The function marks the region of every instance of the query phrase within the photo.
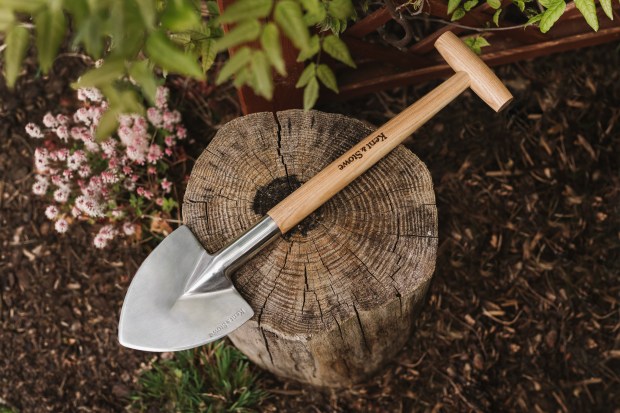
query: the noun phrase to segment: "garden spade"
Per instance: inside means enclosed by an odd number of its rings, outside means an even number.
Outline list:
[[[128,290],[121,313],[119,327],[119,341],[124,346],[147,351],[175,351],[195,347],[223,337],[240,326],[253,316],[253,310],[234,287],[230,279],[231,273],[245,263],[267,244],[288,231],[385,156],[412,133],[466,89],[470,88],[495,111],[501,111],[512,99],[511,94],[489,68],[460,39],[448,31],[436,40],[435,46],[446,61],[457,73],[399,114],[338,158],[269,211],[265,217],[219,252],[209,255],[187,227],[182,226],[169,235],[147,258],[139,269]]]

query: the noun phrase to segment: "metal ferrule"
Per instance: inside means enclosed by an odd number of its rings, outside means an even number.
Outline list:
[[[279,227],[268,214],[264,218],[217,253],[214,258],[224,269],[225,274],[228,275],[245,263],[258,253],[261,249],[274,240],[281,234]]]
[[[256,224],[214,255],[204,254],[194,271],[195,276],[190,278],[183,297],[189,297],[199,294],[222,290],[231,286],[230,279],[230,274],[249,260],[268,244],[277,238],[281,233],[279,228],[271,216],[267,215]]]

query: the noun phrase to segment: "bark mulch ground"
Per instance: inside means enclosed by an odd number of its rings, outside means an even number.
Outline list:
[[[440,220],[440,243],[436,273],[425,305],[409,343],[394,362],[369,383],[340,391],[318,391],[262,373],[260,382],[271,394],[259,411],[372,411],[437,411],[618,412],[620,404],[620,283],[620,58],[615,44],[501,68],[498,72],[515,93],[515,102],[508,111],[496,116],[472,94],[461,97],[406,143],[428,166],[435,182]],[[73,228],[67,236],[56,236],[43,214],[43,203],[30,194],[32,142],[23,135],[23,124],[39,120],[45,112],[72,105],[68,84],[82,66],[78,59],[65,57],[48,79],[37,77],[33,70],[13,93],[0,89],[0,246],[0,402],[24,412],[63,411],[123,411],[141,365],[158,356],[124,349],[116,341],[117,317],[129,280],[151,245],[119,246],[100,252],[91,247],[87,228]],[[346,114],[379,125],[435,85],[394,90],[322,109]],[[206,144],[213,130],[195,119],[198,108],[219,124],[221,115],[207,107],[192,108],[196,152]]]

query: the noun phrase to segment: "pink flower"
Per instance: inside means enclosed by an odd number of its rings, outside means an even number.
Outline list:
[[[166,148],[164,151],[167,156],[171,156],[173,154],[173,150],[170,148]]]
[[[172,188],[172,183],[165,178],[164,178],[161,183],[161,186],[165,193],[170,193],[170,192]]]
[[[126,175],[128,175],[132,173],[132,168],[129,166],[125,165],[124,167],[123,165],[122,172]]]
[[[45,215],[49,220],[53,220],[57,217],[59,212],[58,208],[54,205],[49,205],[45,210]]]
[[[132,223],[128,222],[125,222],[122,227],[123,231],[126,236],[130,236],[134,234],[135,234],[135,227]]]
[[[65,148],[60,148],[62,149],[58,149],[55,153],[57,160],[62,161],[66,161],[66,160],[69,155],[69,150]]]
[[[60,203],[64,203],[68,200],[70,193],[69,189],[65,187],[55,190],[53,196],[55,201]]]
[[[101,147],[104,153],[110,157],[112,157],[116,155],[116,148],[118,143],[119,142],[114,139],[110,138],[101,143]]]
[[[151,166],[150,165],[147,169],[147,173],[151,175],[155,175],[157,172],[155,167]]]
[[[167,102],[169,95],[169,90],[163,86],[159,86],[156,92],[156,96],[155,100],[157,108],[163,109],[167,106]]]
[[[93,87],[89,87],[85,88],[79,88],[77,92],[78,100],[85,101],[100,102],[103,98],[101,92],[97,89]]]
[[[118,182],[119,178],[116,174],[110,171],[105,171],[100,174],[103,183],[108,184],[113,184],[117,182]]]
[[[69,136],[69,132],[67,127],[63,125],[61,125],[55,130],[56,134],[61,140],[66,142],[68,140]]]
[[[157,198],[155,202],[158,206],[162,206],[164,202],[164,199],[160,197],[158,198]]]
[[[147,158],[148,162],[152,164],[156,164],[158,160],[159,160],[163,157],[162,149],[159,145],[155,144],[152,144],[149,148]]]
[[[47,191],[49,184],[45,181],[38,181],[33,184],[32,190],[35,195],[45,195]]]
[[[43,124],[48,128],[56,128],[58,124],[56,118],[49,112],[48,111],[43,118]]]
[[[185,127],[178,125],[176,129],[176,135],[178,139],[182,140],[186,138],[187,136],[187,131]]]
[[[161,111],[156,108],[152,107],[147,109],[147,117],[150,123],[154,126],[158,128],[162,127],[163,123],[163,119]]]
[[[103,206],[94,200],[94,199],[84,195],[80,195],[82,196],[77,197],[75,205],[78,208],[87,215],[91,217],[103,217]]]
[[[94,246],[97,248],[102,249],[106,247],[108,242],[105,238],[99,235],[98,235],[94,237],[93,242]]]
[[[77,110],[74,115],[74,120],[76,123],[81,122],[87,125],[91,125],[92,119],[90,111],[86,108],[82,107]]]
[[[123,185],[125,189],[129,191],[133,191],[136,187],[136,185],[134,181],[130,179],[126,179],[123,181]]]
[[[63,114],[60,114],[56,116],[56,121],[57,121],[59,125],[66,126],[70,119],[69,117]]]
[[[41,130],[36,124],[32,123],[29,123],[25,126],[25,130],[27,134],[33,138],[39,139],[44,137],[44,135]]]
[[[78,172],[79,176],[83,178],[86,178],[91,175],[92,172],[90,166],[87,164],[83,164],[79,167]]]
[[[65,169],[62,174],[64,179],[68,181],[69,180],[72,178],[73,178],[73,171],[69,169]]]
[[[175,110],[173,111],[164,111],[163,115],[163,119],[164,127],[165,128],[169,130],[173,130],[174,129],[174,125],[180,121],[181,120],[181,116],[179,112]]]
[[[52,185],[53,184],[60,187],[60,186],[64,184],[65,181],[64,180],[60,175],[52,175],[51,178]]]
[[[77,170],[81,165],[83,163],[87,160],[86,154],[81,150],[76,150],[74,153],[67,157],[67,167],[72,170]]]
[[[148,130],[148,124],[145,118],[144,118],[140,116],[135,116],[134,119],[134,123],[132,129],[133,132],[138,135],[143,135],[147,134]]]
[[[152,199],[153,195],[154,194],[150,191],[142,187],[138,187],[136,191],[138,195],[150,200]]]
[[[55,227],[55,230],[59,233],[63,233],[67,232],[69,225],[65,218],[61,218],[57,220],[54,227]]]
[[[49,162],[49,155],[50,155],[48,150],[42,147],[39,147],[35,149],[34,157],[35,159],[35,168],[41,171],[45,171],[47,169]]]

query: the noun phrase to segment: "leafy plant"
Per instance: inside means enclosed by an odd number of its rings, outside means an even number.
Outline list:
[[[219,341],[200,348],[175,353],[174,358],[155,362],[149,370],[144,371],[139,378],[139,388],[132,397],[132,408],[142,412],[155,408],[159,411],[192,412],[244,412],[255,411],[260,403],[267,397],[267,393],[259,388],[256,377],[249,368],[247,360],[243,354],[223,341]]]
[[[273,91],[272,67],[279,75],[286,76],[286,71],[280,45],[280,36],[285,34],[299,51],[297,62],[310,61],[297,83],[297,87],[304,87],[304,108],[310,109],[317,100],[319,91],[319,81],[333,91],[338,92],[335,76],[329,66],[320,63],[320,53],[324,52],[344,64],[356,67],[344,42],[337,36],[346,29],[348,20],[356,17],[351,0],[285,0],[274,2],[270,0],[238,0],[223,12],[218,21],[222,23],[235,25],[231,31],[216,42],[215,48],[219,51],[232,47],[239,47],[219,73],[216,81],[219,85],[234,75],[236,86],[248,85],[265,98],[271,99]],[[274,21],[261,26],[257,19],[268,17],[272,12]],[[250,47],[246,43],[252,41],[258,42],[261,47]],[[310,28],[317,26],[319,33],[311,33]]]
[[[160,86],[155,93],[155,105],[146,111],[146,118],[136,114],[119,116],[120,126],[117,131],[99,142],[94,137],[95,128],[105,119],[108,103],[96,88],[78,89],[78,98],[83,104],[72,116],[46,114],[43,120],[43,129],[34,123],[26,124],[26,131],[31,137],[41,142],[34,153],[35,181],[32,191],[50,202],[44,213],[53,223],[57,232],[65,233],[73,222],[82,221],[95,225],[98,231],[93,240],[94,247],[103,248],[114,238],[121,237],[140,239],[143,227],[151,233],[168,233],[173,230],[167,222],[173,210],[179,206],[171,195],[173,185],[165,176],[169,166],[182,155],[177,142],[186,138],[186,131],[181,122],[180,112],[168,108],[168,90]]]
[[[64,41],[68,40],[72,48],[84,51],[95,60],[104,59],[103,64],[86,72],[76,83],[77,88],[95,87],[102,91],[110,105],[97,129],[97,138],[103,139],[116,130],[118,116],[123,113],[144,113],[140,92],[153,104],[157,87],[160,83],[157,73],[175,73],[201,79],[213,64],[217,53],[229,48],[237,49],[216,77],[218,85],[234,76],[235,86],[247,85],[269,100],[273,93],[273,71],[286,76],[286,70],[280,46],[280,36],[287,36],[300,51],[299,62],[314,58],[318,64],[321,50],[346,64],[354,66],[346,47],[337,37],[346,27],[348,20],[355,18],[355,11],[350,0],[236,0],[220,17],[216,1],[190,0],[0,0],[0,30],[5,36],[4,68],[7,84],[12,87],[19,75],[21,65],[33,36],[41,72],[48,73]],[[319,89],[312,84],[306,88],[307,103],[316,101]],[[224,35],[221,24],[229,25],[230,31]],[[274,22],[264,22],[271,15]],[[314,27],[318,27],[319,34],[314,34]],[[322,69],[321,81],[326,78]]]
[[[526,24],[538,24],[541,32],[544,33],[548,32],[564,13],[566,8],[566,0],[512,0],[512,3],[523,13],[529,18]],[[448,15],[451,15],[451,20],[455,21],[464,17],[470,10],[479,5],[480,0],[448,0]],[[598,18],[596,12],[596,5],[594,0],[574,0],[575,5],[586,21],[594,31],[598,31],[599,27]],[[492,18],[493,23],[499,27],[499,18],[502,12],[501,4],[500,0],[486,0],[486,3],[492,8],[496,10]],[[612,4],[612,0],[600,0],[601,7],[608,17],[613,21]]]

